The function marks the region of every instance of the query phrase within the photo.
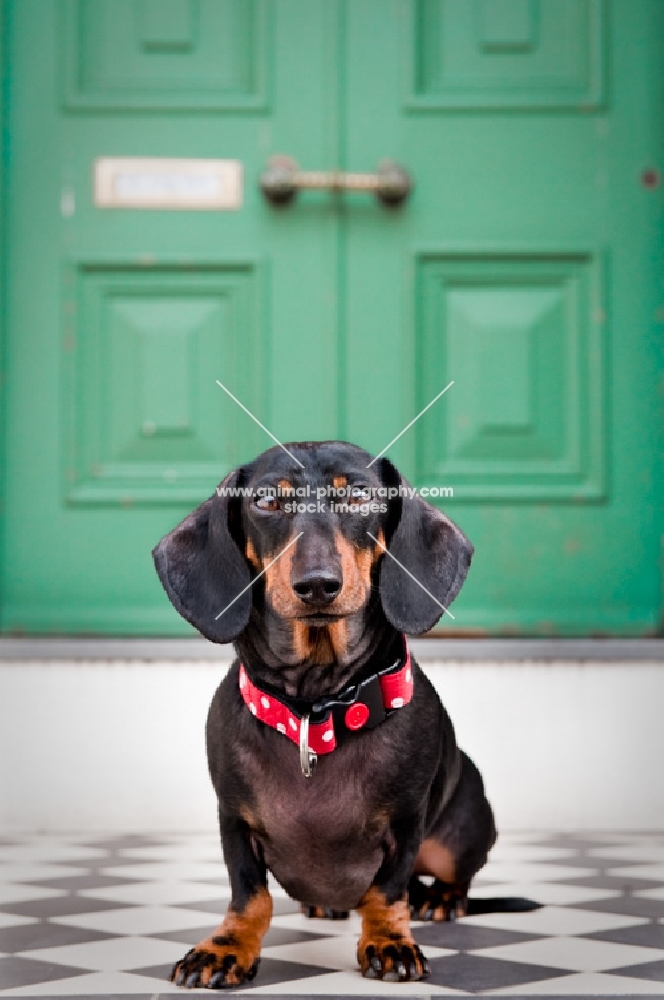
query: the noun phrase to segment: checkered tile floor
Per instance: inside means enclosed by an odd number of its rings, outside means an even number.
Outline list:
[[[445,996],[664,996],[664,834],[567,835],[503,833],[489,863],[475,883],[474,896],[526,896],[546,905],[533,912],[484,914],[446,925],[414,924],[414,935],[431,961],[432,975],[424,984],[384,984],[361,979],[355,962],[358,917],[339,922],[307,920],[277,886],[273,887],[276,913],[266,939],[258,978],[244,992],[267,996]],[[206,836],[0,837],[0,997],[108,997],[141,1000],[168,994],[193,995],[168,983],[170,965],[214,927],[229,901],[228,885],[216,838]]]

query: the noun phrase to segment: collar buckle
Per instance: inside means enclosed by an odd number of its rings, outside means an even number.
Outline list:
[[[373,729],[382,723],[386,719],[386,714],[379,677],[374,675],[359,684],[331,706],[333,715],[335,731],[339,734],[350,731],[356,731],[360,729]]]

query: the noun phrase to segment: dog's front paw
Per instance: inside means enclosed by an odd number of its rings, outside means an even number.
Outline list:
[[[393,982],[418,980],[429,974],[430,969],[426,959],[410,934],[408,904],[405,896],[389,904],[384,892],[373,885],[364,895],[358,908],[362,918],[362,932],[359,940],[357,953],[362,975],[367,978]]]
[[[181,961],[174,966],[170,978],[176,985],[188,988],[205,987],[213,989],[220,989],[235,986],[253,980],[257,972],[260,959],[235,938],[227,936],[214,936],[206,939],[188,952]]]
[[[392,937],[370,941],[360,940],[358,947],[358,959],[363,977],[371,979],[380,979],[387,982],[411,981],[418,980],[429,974],[430,968],[426,959],[419,947],[412,939],[404,938],[394,940]]]

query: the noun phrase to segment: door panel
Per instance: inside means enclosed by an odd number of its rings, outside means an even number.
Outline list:
[[[454,483],[463,497],[484,500],[512,499],[526,501],[604,497],[605,414],[603,408],[604,343],[593,316],[600,293],[601,272],[599,254],[545,254],[534,251],[527,255],[472,253],[418,255],[416,262],[416,378],[423,400],[431,399],[454,377],[456,385],[443,406],[415,431],[417,480]]]
[[[64,14],[64,56],[61,67],[67,109],[114,110],[140,109],[147,110],[263,110],[267,106],[271,31],[268,26],[269,4],[262,0],[88,0],[68,0]]]
[[[238,458],[238,444],[255,451],[262,450],[265,434],[235,405],[228,406],[211,374],[216,372],[253,413],[266,413],[265,331],[260,328],[260,279],[255,266],[137,267],[86,262],[70,269],[65,277],[66,287],[71,287],[80,329],[85,332],[63,356],[63,407],[69,418],[64,432],[64,489],[67,504],[105,504],[150,502],[199,502],[222,471],[233,468]]]
[[[603,99],[605,72],[604,0],[433,0],[418,0],[405,16],[408,23],[407,68],[407,105],[413,109],[432,110],[584,109],[598,108]]]
[[[662,123],[662,5],[548,0],[365,0],[347,5],[347,163],[362,170],[387,154],[405,165],[416,179],[413,197],[391,220],[362,211],[347,213],[349,436],[375,452],[382,448],[452,380],[453,387],[388,451],[415,484],[454,490],[443,504],[474,541],[477,550],[470,577],[446,627],[465,632],[560,634],[651,634],[661,623],[659,460],[661,445],[661,321],[658,316],[660,238],[653,224],[663,199],[642,172],[660,160]],[[380,45],[369,42],[380,21]],[[370,410],[365,373],[371,370]]]

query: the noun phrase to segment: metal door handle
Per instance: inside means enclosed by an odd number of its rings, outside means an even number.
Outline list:
[[[355,173],[339,171],[302,171],[294,159],[284,156],[273,156],[260,178],[259,184],[265,198],[274,205],[288,205],[300,190],[325,190],[334,192],[353,191],[363,191],[371,193],[384,205],[393,207],[402,204],[407,198],[413,186],[412,178],[404,168],[388,160],[382,161],[375,173]]]

